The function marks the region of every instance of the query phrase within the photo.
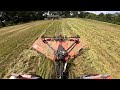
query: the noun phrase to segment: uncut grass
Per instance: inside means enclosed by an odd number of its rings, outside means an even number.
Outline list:
[[[44,35],[47,37],[51,37],[58,36],[60,33],[61,35],[61,20],[56,20],[52,22],[54,23],[53,24],[49,29]]]

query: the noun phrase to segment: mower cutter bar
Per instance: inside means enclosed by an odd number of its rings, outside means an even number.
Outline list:
[[[41,37],[43,41],[67,41],[65,40],[70,41],[75,41],[79,39],[80,37],[79,36],[73,37],[60,37],[62,36],[58,37],[45,37],[43,36]]]

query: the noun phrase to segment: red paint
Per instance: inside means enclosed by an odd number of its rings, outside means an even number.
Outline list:
[[[44,42],[40,39],[42,38],[38,38],[33,44],[32,47],[46,56],[46,57],[52,59],[50,60],[55,60],[54,57],[55,59],[54,55],[54,52],[53,51],[47,44],[43,43]],[[60,42],[56,41],[58,42],[54,41],[49,41],[49,40],[53,40],[50,38],[47,39],[48,41],[47,41],[49,45],[50,43],[50,46],[54,48],[56,50],[57,50],[59,45],[62,45],[65,49],[66,50],[74,43],[75,39],[70,39],[70,41]],[[69,53],[68,54],[70,57],[71,58],[78,53],[78,52],[82,47],[83,49],[83,45],[84,46],[82,42],[81,42],[77,44],[76,45],[73,50]],[[68,60],[69,56],[68,58],[67,56],[65,60]],[[36,45],[37,45],[37,48],[33,47]],[[80,42],[80,39],[79,40]]]

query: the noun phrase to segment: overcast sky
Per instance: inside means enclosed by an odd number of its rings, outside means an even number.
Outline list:
[[[89,12],[97,14],[104,13],[105,14],[109,14],[107,13],[113,14],[117,12],[120,13],[120,11],[86,11]]]

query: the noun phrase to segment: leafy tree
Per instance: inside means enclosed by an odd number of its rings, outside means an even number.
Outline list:
[[[97,17],[97,15],[92,13],[91,13],[87,15],[86,18],[91,19],[96,19]]]

